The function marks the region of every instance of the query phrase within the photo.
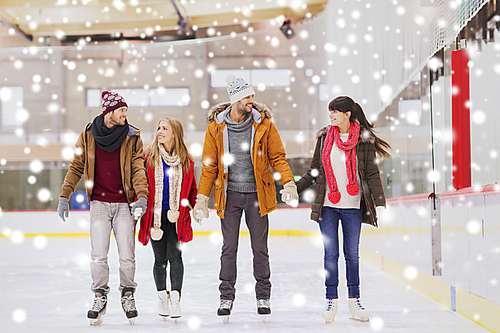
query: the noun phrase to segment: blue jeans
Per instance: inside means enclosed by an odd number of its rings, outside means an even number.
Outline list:
[[[359,244],[362,219],[362,209],[322,207],[322,215],[319,224],[324,244],[324,266],[326,273],[325,285],[326,287],[326,298],[338,299],[338,286],[339,282],[338,275],[339,243],[338,234],[339,218],[342,222],[343,240],[343,248],[346,265],[346,276],[349,298],[356,298],[360,297],[359,284]]]

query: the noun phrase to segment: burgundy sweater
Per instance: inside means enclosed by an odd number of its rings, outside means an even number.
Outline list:
[[[125,195],[121,178],[120,161],[120,147],[111,153],[101,149],[96,143],[95,160],[95,173],[94,186],[92,196],[92,200],[103,201],[101,202],[127,203],[127,199]]]

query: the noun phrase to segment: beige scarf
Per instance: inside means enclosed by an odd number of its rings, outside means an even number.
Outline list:
[[[154,240],[159,240],[163,237],[163,232],[161,229],[161,218],[163,194],[163,189],[164,173],[162,159],[170,167],[169,172],[169,209],[167,214],[168,220],[172,223],[177,222],[179,217],[179,206],[182,183],[182,166],[180,158],[176,155],[169,155],[166,151],[161,143],[158,144],[161,159],[157,159],[155,167],[155,186],[154,209],[154,225],[151,231],[151,238]]]

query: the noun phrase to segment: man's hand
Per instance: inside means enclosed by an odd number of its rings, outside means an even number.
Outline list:
[[[59,216],[62,220],[64,223],[65,221],[65,219],[69,217],[69,199],[64,197],[59,197],[59,201],[57,209]]]
[[[298,205],[298,201],[299,197],[297,192],[297,188],[295,184],[295,182],[291,181],[284,185],[284,187],[280,192],[282,195],[281,200],[287,204],[292,206],[293,207],[297,207]]]
[[[134,217],[135,220],[139,220],[144,214],[146,212],[147,206],[147,199],[144,197],[139,197],[137,201],[132,204],[131,213]]]

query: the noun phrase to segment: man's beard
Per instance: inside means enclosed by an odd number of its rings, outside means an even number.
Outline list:
[[[248,105],[241,105],[243,106],[238,106],[237,110],[239,115],[245,116],[251,112],[251,109],[250,110],[249,112],[246,106]],[[253,107],[253,103],[252,106],[251,108],[254,108]]]

